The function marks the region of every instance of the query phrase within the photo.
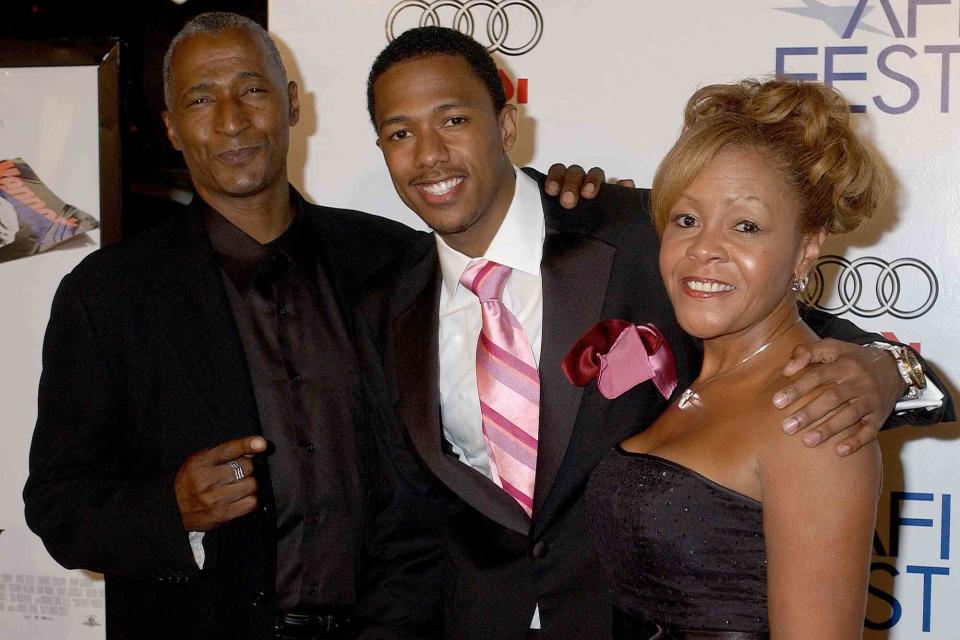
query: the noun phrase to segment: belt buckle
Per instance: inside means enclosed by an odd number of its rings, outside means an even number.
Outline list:
[[[331,614],[324,615],[318,614],[288,613],[276,616],[274,626],[274,637],[279,640],[298,639],[309,640],[315,638],[321,638],[339,630],[347,624],[347,619]]]

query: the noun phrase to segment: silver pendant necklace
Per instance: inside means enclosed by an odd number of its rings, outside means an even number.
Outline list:
[[[795,322],[747,356],[728,369],[717,373],[699,384],[700,389],[716,379],[731,372],[760,354],[773,344],[801,321],[798,317]],[[698,392],[690,385],[679,397],[677,406],[681,410],[686,410],[690,408],[701,408],[704,404],[702,399]]]

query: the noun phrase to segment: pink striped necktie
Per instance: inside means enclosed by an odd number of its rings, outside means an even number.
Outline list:
[[[459,282],[476,295],[481,303],[482,328],[477,347],[476,358],[477,381],[482,417],[482,429],[494,482],[516,500],[528,515],[532,515],[539,425],[539,375],[529,341],[519,321],[503,304],[501,298],[512,269],[488,260],[476,260],[467,267]]]

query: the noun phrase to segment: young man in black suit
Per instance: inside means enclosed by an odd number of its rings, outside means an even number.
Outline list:
[[[589,473],[605,452],[652,421],[667,405],[651,382],[638,385],[613,401],[603,398],[593,385],[577,388],[565,379],[559,363],[581,335],[598,321],[615,318],[658,327],[674,350],[682,390],[699,364],[697,349],[677,326],[658,273],[658,239],[648,216],[648,191],[609,187],[573,214],[540,196],[544,175],[516,170],[507,156],[517,137],[517,108],[506,103],[491,57],[472,39],[448,28],[426,27],[406,32],[391,43],[375,60],[368,81],[368,106],[379,144],[399,197],[437,233],[422,239],[378,278],[361,303],[362,366],[378,397],[384,425],[379,441],[436,520],[437,542],[448,556],[444,598],[444,638],[520,639],[526,637],[602,639],[611,635],[611,609],[607,582],[592,546],[582,497]],[[876,354],[846,343],[823,345],[842,361],[820,371],[834,381],[853,375],[839,395],[855,394],[856,417],[844,416],[822,428],[826,436],[844,429],[868,413],[887,415],[904,388],[892,358],[870,369]],[[511,390],[517,418],[492,410],[492,377]],[[506,285],[492,298],[480,293],[488,273],[507,272]],[[517,487],[524,467],[534,473],[529,487]],[[494,329],[496,315],[507,318],[508,329]],[[865,427],[864,439],[873,439],[878,424]],[[500,344],[495,336],[510,330],[512,339]],[[834,321],[823,317],[808,319],[815,326]],[[805,376],[794,388],[817,385]]]

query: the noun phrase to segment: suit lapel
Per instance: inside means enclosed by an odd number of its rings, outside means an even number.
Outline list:
[[[161,330],[172,348],[171,355],[180,362],[188,378],[208,409],[215,432],[200,436],[210,445],[229,439],[259,433],[260,429],[259,417],[245,355],[225,290],[218,264],[196,209],[191,206],[181,237],[174,239],[162,255],[157,255],[160,272],[154,292]]]
[[[584,388],[573,386],[562,373],[560,363],[577,340],[594,324],[600,321],[616,250],[613,246],[583,233],[563,231],[562,217],[579,214],[561,212],[553,201],[543,199],[547,228],[541,270],[543,289],[543,328],[540,365],[541,386],[540,403],[540,427],[534,505],[534,517],[537,521],[555,482],[574,429]]]
[[[518,504],[481,473],[468,466],[447,450],[441,419],[438,381],[439,353],[438,349],[440,276],[439,261],[434,247],[405,275],[398,287],[394,308],[402,310],[392,319],[391,351],[394,355],[393,367],[399,391],[398,413],[420,458],[448,487],[474,508],[503,526],[525,535],[529,532],[530,521]]]

